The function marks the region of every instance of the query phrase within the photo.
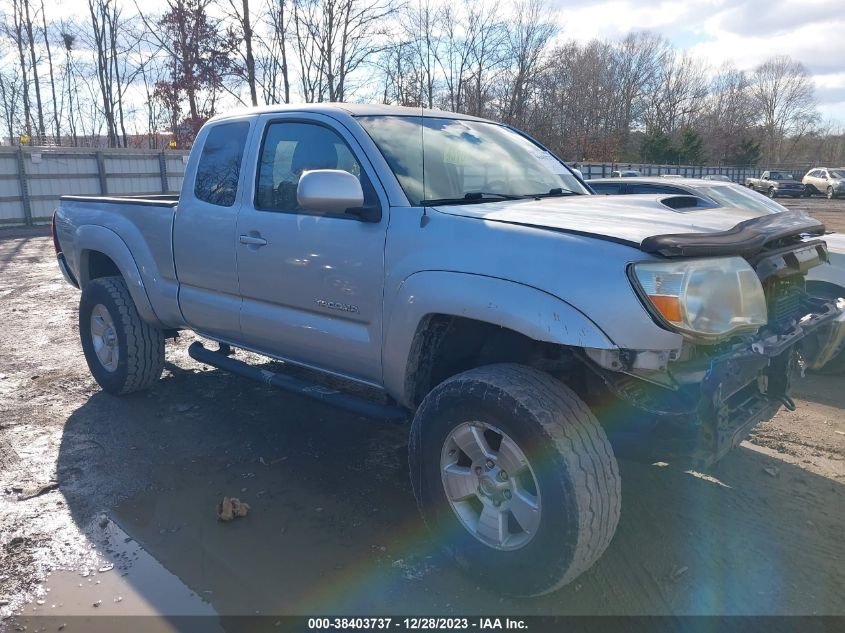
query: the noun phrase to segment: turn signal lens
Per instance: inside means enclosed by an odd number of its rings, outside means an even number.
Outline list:
[[[649,298],[654,306],[666,320],[675,323],[680,323],[682,319],[680,302],[678,296],[656,295],[649,295]]]

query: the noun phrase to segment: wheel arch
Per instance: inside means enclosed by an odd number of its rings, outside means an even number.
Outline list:
[[[471,274],[433,271],[412,275],[402,284],[392,302],[392,311],[386,320],[383,351],[385,385],[389,393],[405,406],[415,408],[430,388],[454,374],[474,367],[473,358],[480,364],[495,362],[526,362],[525,355],[530,353],[536,358],[565,349],[578,348],[617,349],[615,345],[599,327],[575,307],[556,297],[533,287],[501,279]],[[498,347],[492,357],[484,348]]]
[[[126,243],[114,232],[104,227],[93,225],[85,225],[77,228],[75,243],[79,254],[77,278],[82,289],[92,279],[109,276],[118,276],[123,277],[140,317],[152,325],[163,327],[153,308],[139,269]]]

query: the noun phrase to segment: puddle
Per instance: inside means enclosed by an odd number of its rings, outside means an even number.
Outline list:
[[[222,630],[216,623],[216,613],[212,606],[188,587],[176,576],[163,566],[115,523],[111,521],[103,527],[92,528],[103,536],[99,546],[103,559],[93,566],[74,571],[56,571],[51,574],[41,588],[36,599],[25,606],[14,620],[16,626],[27,626],[26,630],[101,631],[114,631],[114,616],[203,616],[204,631]],[[143,630],[161,632],[182,630],[181,626],[158,618],[140,618],[145,624]]]
[[[113,516],[128,533],[198,596],[210,602],[217,613],[228,616],[297,615],[322,610],[362,609],[355,596],[364,595],[381,613],[394,607],[396,595],[420,587],[418,581],[434,571],[435,565],[423,555],[418,563],[409,549],[429,541],[413,504],[404,489],[382,489],[378,495],[351,478],[324,480],[306,476],[298,459],[233,464],[193,462],[184,468],[170,466],[156,473],[168,487],[142,493],[114,507]],[[234,496],[251,505],[248,516],[224,523],[216,520],[216,504],[225,496]],[[401,570],[393,563],[400,558]]]

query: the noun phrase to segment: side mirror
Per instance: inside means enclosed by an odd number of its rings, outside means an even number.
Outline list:
[[[303,173],[300,178],[297,189],[297,199],[300,206],[304,209],[317,212],[340,213],[348,212],[352,215],[361,215],[355,212],[362,208],[364,199],[363,191],[358,178],[346,171],[325,169],[309,171]]]
[[[570,167],[571,171],[580,179],[583,180],[583,175],[580,169]]]

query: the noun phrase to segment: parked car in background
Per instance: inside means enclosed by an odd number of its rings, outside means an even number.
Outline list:
[[[615,170],[611,172],[611,177],[637,177],[641,176],[641,172],[634,170]]]
[[[721,174],[709,174],[701,177],[702,180],[716,181],[723,182],[733,182],[728,176]]]
[[[833,199],[840,196],[845,195],[845,168],[816,168],[808,172],[802,179],[806,195],[824,195],[829,199]]]
[[[617,195],[622,194],[669,194],[693,196],[702,201],[696,206],[714,206],[757,211],[761,214],[791,212],[786,207],[764,196],[731,182],[699,179],[686,179],[669,182],[655,178],[638,178],[634,179],[595,179],[586,181],[597,194]],[[833,234],[825,236],[829,254],[829,265],[812,268],[807,275],[807,289],[811,294],[821,297],[845,297],[845,235]],[[845,373],[845,348],[818,370],[822,373]]]
[[[768,197],[773,198],[780,196],[801,197],[804,193],[804,187],[803,183],[795,179],[792,173],[772,170],[768,170],[763,172],[760,178],[747,178],[745,183],[747,187],[768,195]]]

